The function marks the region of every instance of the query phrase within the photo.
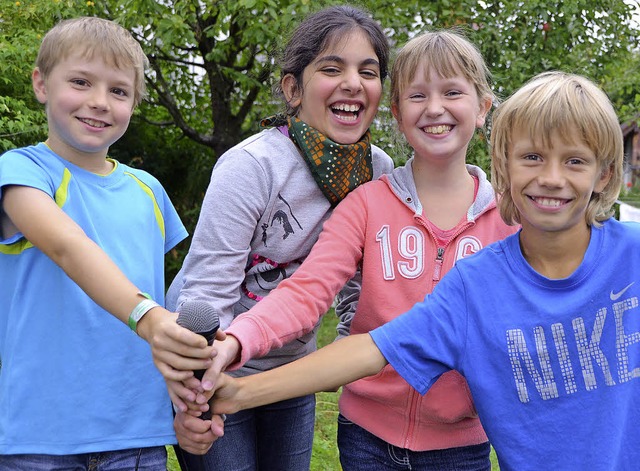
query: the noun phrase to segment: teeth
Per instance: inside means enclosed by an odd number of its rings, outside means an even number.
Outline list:
[[[561,200],[549,198],[534,198],[537,204],[541,205],[542,206],[553,207],[557,207],[561,206],[564,202],[564,200]]]
[[[340,111],[355,112],[359,111],[361,107],[359,104],[348,104],[340,103],[342,104],[337,104],[332,106],[332,109]]]
[[[422,129],[425,133],[434,134],[443,134],[451,131],[452,127],[453,126],[447,125],[440,125],[436,126],[428,126]]]
[[[102,128],[107,126],[107,124],[101,121],[94,120],[86,118],[80,118],[80,121],[89,125],[93,127]]]

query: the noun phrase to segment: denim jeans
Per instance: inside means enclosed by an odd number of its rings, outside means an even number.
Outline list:
[[[23,454],[17,455],[0,455],[0,471],[167,471],[167,455],[165,446],[131,449],[105,452],[64,455]]]
[[[343,471],[376,471],[399,470],[426,471],[491,471],[490,454],[490,446],[488,442],[477,445],[440,450],[420,451],[413,451],[391,445],[340,415],[338,419],[338,444]]]
[[[309,471],[313,442],[315,415],[315,394],[238,412],[227,416],[224,426],[224,435],[215,442],[207,454],[203,456],[192,455],[181,450],[175,451],[183,471]]]

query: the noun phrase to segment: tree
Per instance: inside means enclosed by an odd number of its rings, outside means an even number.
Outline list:
[[[309,12],[339,2],[300,0],[101,0],[81,2],[69,0],[0,0],[0,60],[4,66],[0,82],[0,151],[33,142],[45,132],[42,108],[32,97],[29,77],[41,36],[59,19],[82,15],[94,15],[112,19],[127,27],[141,43],[152,64],[147,76],[150,95],[135,114],[130,131],[110,152],[121,160],[151,169],[167,187],[183,216],[189,214],[188,227],[192,228],[211,168],[223,151],[259,129],[257,120],[279,110],[281,105],[272,98],[271,87],[278,79],[277,54],[294,26]],[[580,73],[592,78],[607,90],[625,117],[637,115],[640,99],[637,95],[640,85],[638,50],[639,35],[632,14],[640,9],[639,0],[567,0],[559,3],[546,0],[440,0],[434,3],[415,0],[370,0],[362,3],[384,27],[394,48],[425,29],[459,27],[478,45],[493,73],[498,94],[504,98],[538,72],[554,69]],[[384,102],[373,130],[373,139],[401,162],[410,154],[395,137],[395,124]],[[487,168],[489,163],[482,133],[470,153],[470,160]]]

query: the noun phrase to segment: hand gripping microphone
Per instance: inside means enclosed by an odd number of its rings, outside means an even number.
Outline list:
[[[212,345],[217,331],[219,328],[219,317],[216,309],[212,307],[205,301],[186,301],[179,309],[177,323],[181,326],[204,337],[207,341],[207,345]],[[197,379],[201,380],[206,370],[195,370],[194,374]],[[211,417],[210,410],[201,414],[201,418],[208,421]]]

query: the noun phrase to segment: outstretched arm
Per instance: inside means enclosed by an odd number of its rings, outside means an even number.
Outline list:
[[[388,363],[368,333],[350,336],[332,343],[305,357],[280,367],[262,373],[240,378],[233,378],[222,374],[211,404],[214,414],[226,414],[317,392],[337,388],[358,379],[376,374]]]
[[[2,205],[3,209],[13,225],[28,240],[61,267],[68,276],[76,282],[85,293],[99,305],[126,324],[130,313],[144,299],[138,294],[139,290],[96,243],[92,241],[76,223],[56,205],[49,195],[38,189],[24,186],[3,186]],[[155,363],[164,377],[175,380],[182,380],[191,376],[194,369],[202,369],[210,365],[211,349],[206,348],[206,340],[176,324],[177,315],[155,306],[138,323],[138,334],[150,343]]]

